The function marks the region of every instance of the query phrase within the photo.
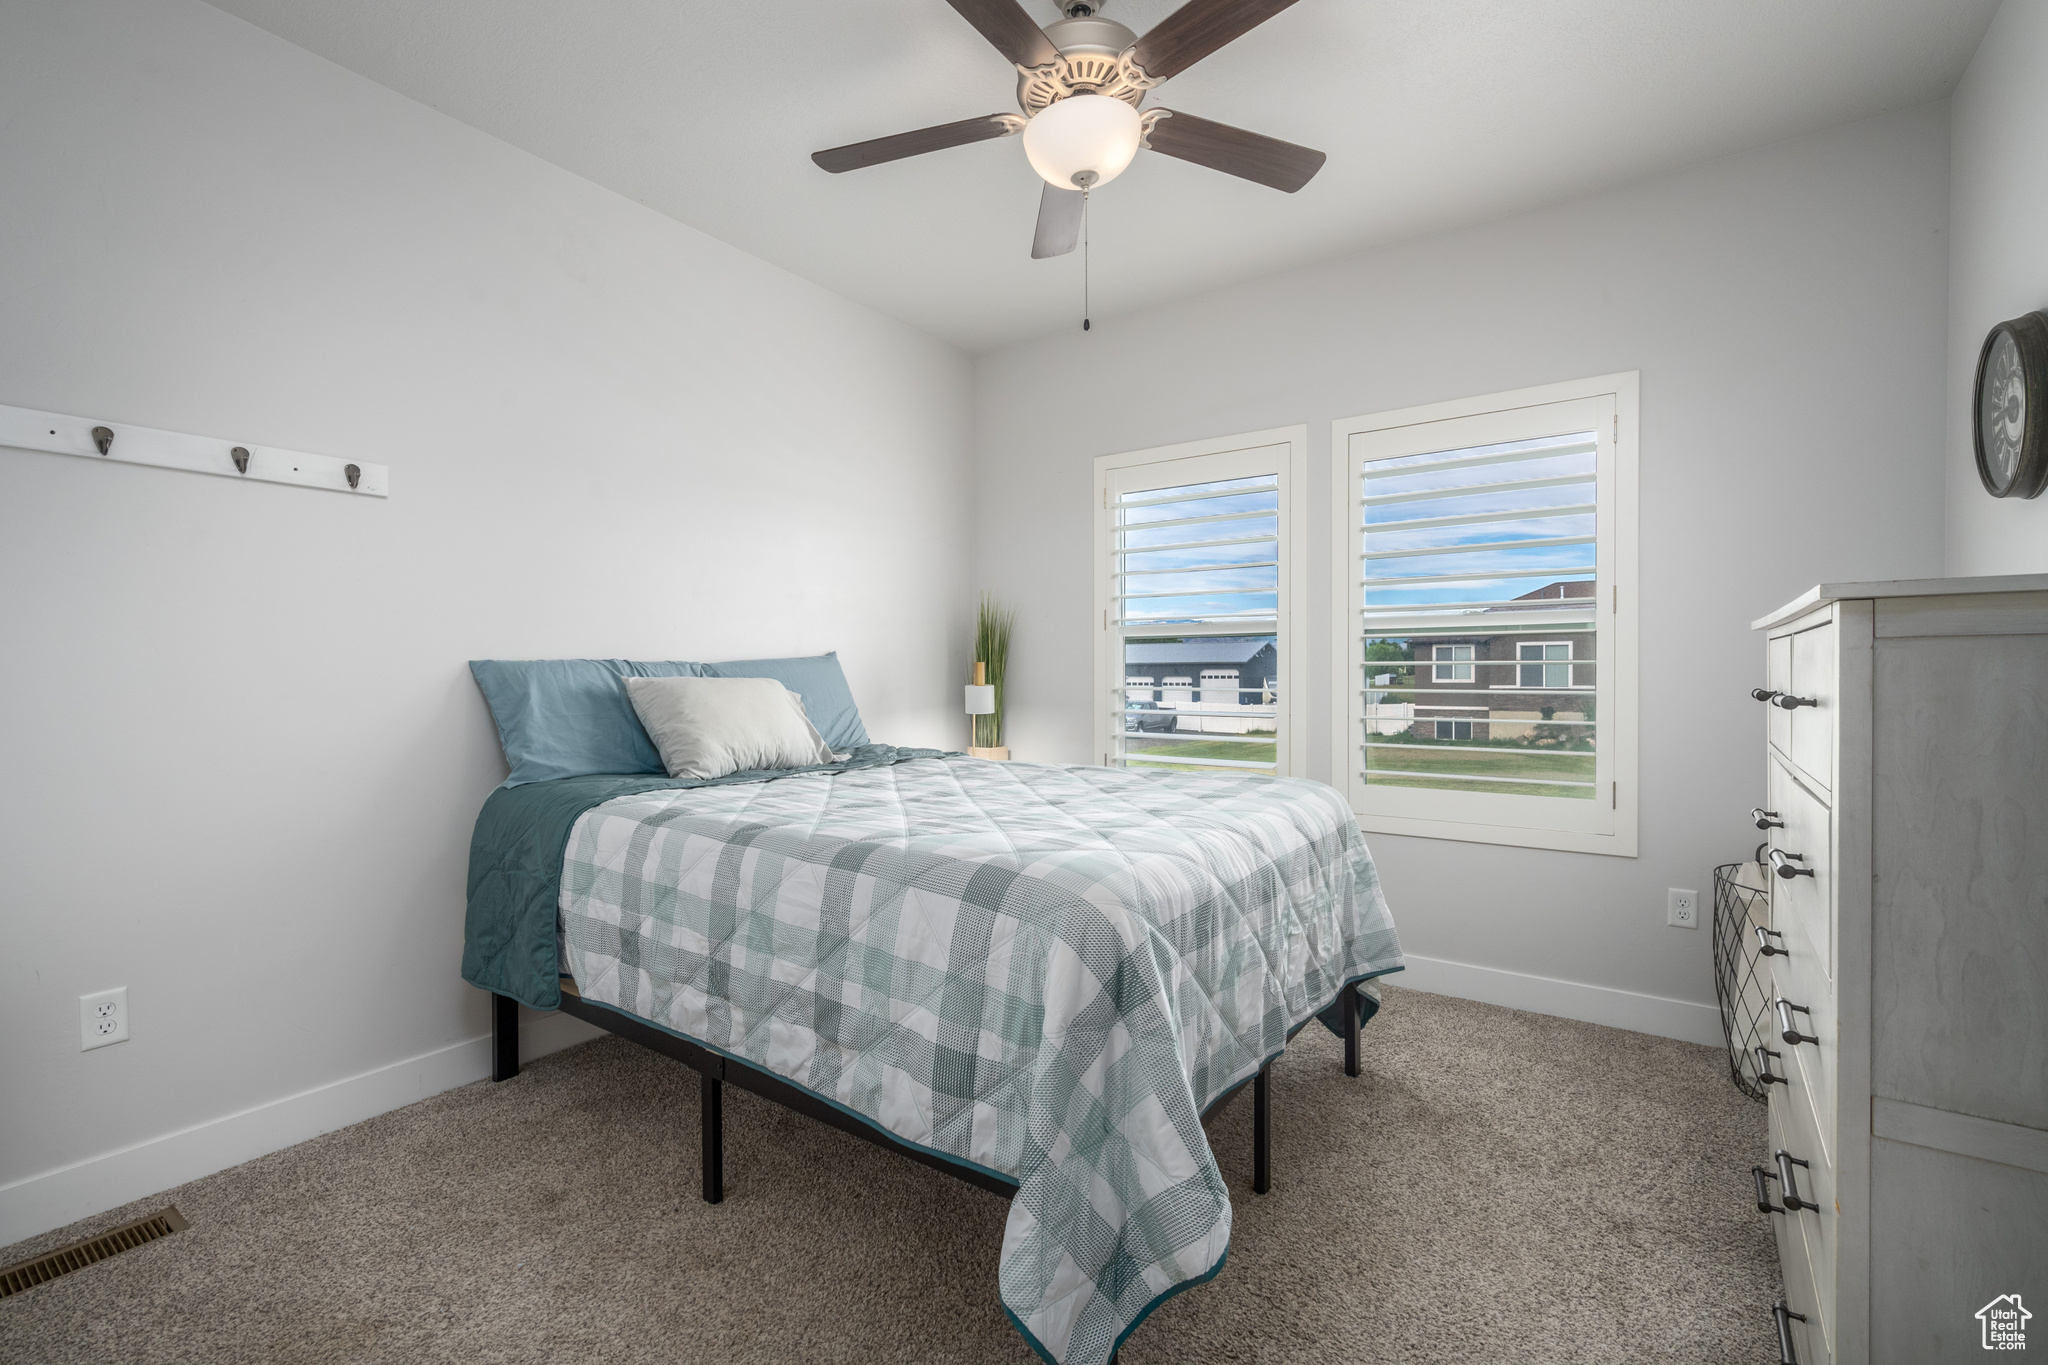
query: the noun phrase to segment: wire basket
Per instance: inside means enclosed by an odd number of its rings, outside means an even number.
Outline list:
[[[1747,1097],[1763,1103],[1768,1088],[1758,1079],[1756,1048],[1767,1039],[1772,1000],[1758,952],[1756,928],[1771,925],[1769,869],[1757,862],[1720,865],[1713,872],[1714,902],[1712,929],[1716,989],[1732,1080]]]

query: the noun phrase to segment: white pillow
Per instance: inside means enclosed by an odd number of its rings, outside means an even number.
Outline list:
[[[630,677],[623,679],[634,710],[672,777],[715,778],[743,770],[808,767],[833,762],[831,752],[807,717],[799,697],[771,678]]]

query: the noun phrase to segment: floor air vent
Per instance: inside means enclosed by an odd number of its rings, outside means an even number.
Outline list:
[[[42,1283],[112,1256],[188,1228],[187,1222],[173,1205],[142,1219],[115,1228],[96,1237],[55,1250],[33,1259],[0,1269],[0,1298],[8,1297]]]

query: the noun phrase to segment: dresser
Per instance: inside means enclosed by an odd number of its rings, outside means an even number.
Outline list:
[[[1752,816],[1768,835],[1769,918],[1748,943],[1773,1004],[1764,1038],[1769,1148],[1753,1174],[1760,1213],[1776,1226],[1786,1301],[1773,1310],[1785,1361],[1918,1364],[1985,1359],[1984,1331],[2031,1311],[2027,1346],[2048,1352],[2048,574],[2011,577],[1822,585],[1754,623],[1765,636],[1767,685],[1758,689],[1767,748],[1764,803]]]

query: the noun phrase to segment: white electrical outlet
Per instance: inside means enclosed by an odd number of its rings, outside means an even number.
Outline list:
[[[127,992],[125,986],[79,997],[81,1012],[81,1050],[89,1050],[129,1040],[130,1035]]]
[[[1673,888],[1667,890],[1667,926],[1694,929],[1699,928],[1698,911],[1698,896],[1696,891]]]

